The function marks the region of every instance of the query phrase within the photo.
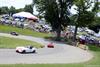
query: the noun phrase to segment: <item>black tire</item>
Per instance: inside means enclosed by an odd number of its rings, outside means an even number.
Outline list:
[[[22,53],[25,53],[27,51],[23,50]]]
[[[32,53],[36,53],[36,49],[35,51],[34,49]]]
[[[16,50],[17,53],[20,53],[18,52],[20,51]]]

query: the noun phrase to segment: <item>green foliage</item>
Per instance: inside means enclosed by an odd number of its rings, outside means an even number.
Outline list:
[[[94,16],[95,16],[93,12],[87,11],[83,11],[85,12],[81,12],[79,17],[78,18],[77,23],[78,21],[78,26],[84,27],[88,27],[87,26],[92,24],[94,22],[95,18]]]
[[[16,14],[16,10],[15,7],[11,6],[9,9],[9,15],[11,15],[12,16],[15,12]]]
[[[38,8],[37,9],[39,12],[40,13],[43,15],[44,15],[44,17],[51,25],[53,30],[56,31],[57,35],[58,40],[60,37],[61,30],[64,30],[66,26],[67,26],[70,21],[69,16],[68,18],[69,13],[68,8],[69,10],[72,4],[73,0],[56,0],[58,1],[54,0],[36,0],[32,2],[37,5],[34,5]]]
[[[8,7],[4,6],[6,7],[0,7],[0,14],[7,14],[9,10]]]
[[[97,33],[99,32],[100,24],[100,17],[97,16],[97,14],[100,10],[100,6],[99,8],[100,4],[99,0],[95,0],[94,3],[95,1],[94,6],[92,10],[92,12],[94,12],[95,16],[94,20],[95,19],[92,24],[91,24],[88,26],[89,28]]]
[[[76,26],[74,36],[74,42],[76,40],[77,28],[80,27],[87,27],[94,24],[95,19],[96,21],[95,17],[96,13],[95,14],[96,10],[96,8],[93,12],[93,8],[90,7],[94,4],[93,3],[95,4],[98,3],[92,0],[75,0],[74,3],[77,7],[76,9],[77,13],[76,15],[72,16],[71,20],[72,18],[72,24]],[[95,5],[94,6],[95,8]]]
[[[77,9],[76,9],[78,13],[74,16],[74,21],[75,23],[74,24],[80,27],[80,26],[83,27],[84,26],[85,27],[92,24],[94,22],[95,18],[95,14],[92,10],[88,10],[90,9],[93,2],[90,0],[78,0],[76,1],[75,2],[76,7],[77,5]]]
[[[94,6],[92,10],[93,11],[96,13],[100,10],[100,6],[99,8],[100,3],[99,0],[95,0],[95,2]]]
[[[24,10],[25,12],[29,12],[33,14],[33,8],[31,4],[29,5],[25,5]]]
[[[11,15],[15,13],[17,13],[23,11],[23,8],[17,9],[16,8],[12,6],[9,8],[6,6],[4,7],[0,7],[0,15],[3,14],[7,14]]]
[[[3,14],[8,14],[12,16],[14,13],[18,13],[19,12],[24,11],[28,12],[33,13],[33,8],[31,4],[29,5],[25,5],[25,7],[23,8],[17,9],[13,6],[12,5],[9,9],[7,6],[3,7],[0,7],[0,15]]]
[[[58,0],[58,2],[55,0],[34,0],[34,2],[36,5],[38,11],[43,14],[45,19],[49,22],[50,22],[53,29],[54,30],[58,29],[59,25],[60,26],[62,31],[63,29],[63,28],[67,26],[68,22],[70,22],[69,17],[67,15],[69,14],[68,10],[70,7],[72,3],[72,0],[68,0],[64,1],[62,0]]]
[[[24,9],[22,8],[18,9],[16,9],[16,13],[24,11]]]

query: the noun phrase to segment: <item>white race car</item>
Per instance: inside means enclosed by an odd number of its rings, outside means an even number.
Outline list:
[[[16,47],[16,52],[21,53],[36,53],[36,48],[32,46],[28,46],[26,47]]]

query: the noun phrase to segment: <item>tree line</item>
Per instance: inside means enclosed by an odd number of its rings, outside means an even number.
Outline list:
[[[7,6],[0,7],[0,15],[5,14],[13,15],[15,13],[21,12],[22,11],[29,12],[33,14],[33,8],[31,4],[29,5],[25,5],[25,7],[23,8],[17,9],[13,6],[12,5],[9,9]]]

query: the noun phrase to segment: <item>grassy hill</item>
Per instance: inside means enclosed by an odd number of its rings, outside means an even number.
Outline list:
[[[0,32],[6,33],[10,33],[10,32],[14,31],[18,33],[23,35],[27,35],[37,37],[46,37],[50,35],[48,33],[44,33],[36,32],[32,30],[28,29],[23,29],[15,27],[4,25],[0,25]]]

